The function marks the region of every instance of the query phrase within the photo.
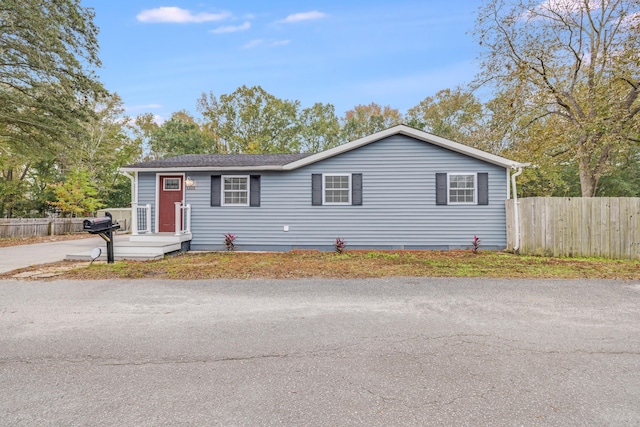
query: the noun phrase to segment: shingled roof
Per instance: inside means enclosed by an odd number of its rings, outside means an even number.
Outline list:
[[[124,169],[185,168],[232,168],[236,167],[240,168],[253,167],[280,167],[286,164],[291,163],[311,155],[313,153],[305,153],[301,154],[192,154],[184,155],[138,163],[125,166]]]

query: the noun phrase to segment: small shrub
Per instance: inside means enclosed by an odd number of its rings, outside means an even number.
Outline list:
[[[481,245],[481,239],[480,239],[475,235],[473,236],[472,245],[472,253],[477,254]]]
[[[334,247],[335,245],[335,252],[339,254],[341,254],[344,252],[346,245],[346,244],[345,240],[338,237],[335,242]]]
[[[235,241],[237,236],[231,233],[227,233],[225,234],[224,235],[224,242],[227,251],[234,251],[235,249]]]

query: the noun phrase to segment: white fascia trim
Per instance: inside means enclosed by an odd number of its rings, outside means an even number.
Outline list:
[[[337,155],[360,147],[390,136],[401,134],[420,140],[491,163],[506,168],[523,167],[525,164],[514,161],[461,144],[405,125],[398,125],[393,127],[325,151],[310,156],[294,162],[284,165],[283,170],[293,170]]]
[[[145,172],[156,173],[160,172],[164,173],[177,172],[204,172],[221,171],[219,172],[230,171],[236,172],[245,171],[279,171],[284,170],[283,166],[277,165],[279,166],[255,166],[217,167],[213,166],[203,167],[173,167],[167,168],[163,167],[145,168],[133,168],[123,167],[119,169],[124,172]]]

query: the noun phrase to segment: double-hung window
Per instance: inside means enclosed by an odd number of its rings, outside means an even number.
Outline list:
[[[448,200],[449,204],[476,204],[476,191],[477,187],[476,182],[476,173],[450,173],[448,176],[449,183],[448,188]]]
[[[223,195],[222,200],[222,204],[226,206],[247,206],[249,203],[249,176],[222,176],[222,191]]]
[[[331,206],[342,205],[363,206],[363,173],[328,173],[322,174],[318,173],[311,176],[312,180],[311,205],[316,206],[328,205]]]
[[[489,180],[487,172],[469,173],[465,172],[441,173],[439,172],[435,174],[436,182],[436,205],[489,205]]]
[[[334,175],[330,174],[323,174],[323,204],[328,205],[347,205],[351,204],[351,174],[339,174]]]

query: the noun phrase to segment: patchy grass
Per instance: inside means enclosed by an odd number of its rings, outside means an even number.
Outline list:
[[[119,261],[114,264],[96,263],[90,266],[86,263],[78,267],[62,271],[58,278],[83,280],[125,278],[197,279],[237,279],[266,278],[273,279],[319,277],[334,278],[371,278],[401,276],[518,278],[596,278],[640,280],[640,261],[634,260],[579,259],[521,256],[500,252],[485,251],[475,255],[469,251],[349,251],[342,254],[311,251],[294,251],[285,253],[234,253],[230,252],[190,253],[149,262]],[[57,263],[47,266],[51,271],[68,263]],[[21,270],[4,275],[4,278],[15,276]]]

